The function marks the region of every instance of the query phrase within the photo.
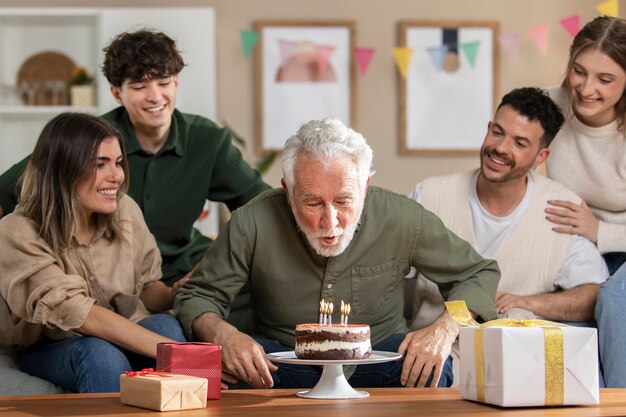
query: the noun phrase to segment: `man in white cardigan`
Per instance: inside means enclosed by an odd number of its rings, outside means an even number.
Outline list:
[[[553,225],[546,219],[544,211],[548,200],[566,200],[580,202],[580,198],[564,186],[536,173],[534,168],[542,164],[550,154],[549,145],[564,121],[560,110],[548,96],[546,91],[535,88],[519,88],[504,96],[488,128],[480,154],[480,169],[446,176],[429,178],[416,185],[409,196],[440,217],[448,228],[470,243],[484,257],[497,259],[502,274],[496,297],[496,307],[500,315],[518,318],[542,318],[560,321],[580,322],[593,320],[595,302],[599,287],[609,275],[604,261],[594,244],[581,236],[559,234],[552,230]],[[414,302],[414,317],[426,317],[440,313],[443,301],[436,288],[431,288],[428,282],[418,276]],[[414,329],[428,325],[428,319],[413,322]]]

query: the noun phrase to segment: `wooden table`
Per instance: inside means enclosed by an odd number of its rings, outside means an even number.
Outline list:
[[[370,398],[350,400],[320,400],[299,398],[295,394],[298,390],[242,390],[224,391],[220,401],[209,401],[205,409],[165,412],[165,417],[230,416],[245,417],[249,416],[294,417],[338,417],[435,416],[461,416],[465,417],[484,416],[521,416],[528,417],[551,416],[626,416],[626,389],[602,389],[600,405],[547,408],[518,408],[508,409],[466,401],[460,398],[458,389],[367,389],[370,394]],[[71,394],[42,396],[0,397],[0,417],[28,417],[51,416],[68,417],[91,416],[103,417],[116,416],[128,417],[155,416],[157,412],[124,405],[119,402],[119,394]]]

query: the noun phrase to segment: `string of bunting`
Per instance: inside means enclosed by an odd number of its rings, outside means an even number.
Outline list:
[[[450,46],[458,46],[462,50],[470,65],[473,68],[480,49],[480,40],[452,45],[439,45],[425,48],[436,70],[440,72],[445,57],[449,50]],[[540,24],[529,29],[525,32],[532,40],[542,54],[547,55],[549,47],[549,24]],[[393,47],[392,54],[396,65],[401,75],[405,79],[414,52],[412,48],[402,47]],[[498,36],[499,43],[510,60],[517,62],[518,46],[522,34],[518,33],[511,33]],[[360,74],[365,76],[375,52],[374,48],[366,47],[354,47],[352,52]],[[247,30],[241,30],[240,35],[242,50],[245,57],[249,57],[260,38],[260,34],[256,32]],[[336,48],[331,45],[314,44],[316,56],[321,71],[325,69]],[[580,14],[573,14],[559,20],[560,24],[573,39],[580,29]],[[618,17],[619,13],[618,0],[606,0],[596,5],[595,9],[602,15]],[[293,52],[296,46],[296,42],[285,40],[278,40],[281,56],[281,62],[285,62]]]

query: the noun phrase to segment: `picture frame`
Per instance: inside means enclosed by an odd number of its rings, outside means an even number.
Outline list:
[[[488,123],[491,119],[499,96],[499,49],[497,43],[499,32],[499,23],[494,21],[453,21],[413,20],[400,22],[398,26],[399,43],[401,47],[411,48],[412,53],[405,77],[398,75],[398,109],[399,151],[401,155],[418,156],[461,156],[478,154]]]
[[[255,49],[255,150],[258,155],[274,151],[282,151],[285,141],[296,132],[302,124],[314,119],[334,117],[354,128],[356,121],[356,67],[352,54],[355,43],[355,22],[346,20],[336,21],[317,20],[313,21],[291,20],[261,20],[254,23],[255,30],[260,36]]]

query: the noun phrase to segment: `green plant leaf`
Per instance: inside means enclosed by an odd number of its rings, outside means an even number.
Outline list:
[[[223,124],[225,128],[229,131],[234,141],[245,148],[246,147],[246,143],[245,139],[235,132],[229,124],[224,121],[223,120]]]
[[[257,163],[257,169],[261,174],[265,174],[270,168],[271,166],[274,162],[278,154],[278,152],[272,152],[266,156]]]

